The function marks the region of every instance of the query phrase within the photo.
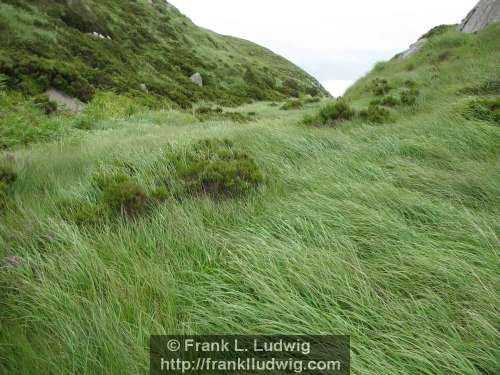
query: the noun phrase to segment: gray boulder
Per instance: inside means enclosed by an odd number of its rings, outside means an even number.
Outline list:
[[[58,103],[58,107],[63,108],[71,112],[76,113],[83,111],[85,108],[85,104],[76,98],[74,98],[56,89],[51,88],[44,93],[49,97],[51,101]]]
[[[144,93],[149,93],[149,91],[146,84],[142,83],[141,85],[140,83],[140,87],[141,91],[146,92]]]
[[[198,73],[193,74],[190,78],[192,82],[201,87],[203,86],[203,80],[201,74],[197,72]]]
[[[409,49],[403,52],[399,55],[397,56],[401,59],[405,59],[411,56],[416,53],[428,42],[428,38],[422,38],[410,46]]]
[[[466,33],[471,33],[479,31],[491,24],[500,21],[500,0],[480,0],[479,2],[472,10],[462,22],[459,27],[459,30]]]

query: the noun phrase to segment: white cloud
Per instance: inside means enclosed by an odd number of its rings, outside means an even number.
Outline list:
[[[402,50],[435,25],[459,23],[478,0],[377,0],[250,0],[168,0],[189,17],[197,24],[220,33],[241,37],[263,45],[291,60],[322,81],[354,80],[366,72],[377,61],[389,58]]]

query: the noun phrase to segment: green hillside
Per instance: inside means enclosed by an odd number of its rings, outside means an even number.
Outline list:
[[[500,374],[500,271],[499,265],[500,233],[500,23],[475,34],[460,34],[453,28],[441,28],[414,57],[380,63],[348,91],[343,100],[314,102],[309,96],[285,103],[261,102],[230,109],[198,104],[195,111],[164,110],[152,111],[116,94],[99,93],[81,115],[43,114],[40,109],[15,106],[16,94],[4,87],[0,97],[12,107],[3,116],[3,125],[30,119],[40,126],[25,132],[9,130],[10,149],[2,154],[1,180],[0,258],[5,260],[0,272],[0,374],[140,374],[148,372],[150,334],[342,334],[351,335],[352,374]],[[21,146],[40,137],[54,141]]]
[[[8,76],[7,86],[30,95],[41,93],[51,86],[88,102],[98,90],[112,90],[119,93],[126,93],[150,105],[166,99],[183,107],[199,100],[207,100],[226,105],[240,104],[254,100],[273,100],[304,93],[328,95],[316,80],[283,58],[262,47],[240,39],[220,35],[198,27],[164,0],[117,1],[75,0],[3,0],[0,5],[0,72]],[[202,75],[205,86],[201,88],[191,83],[190,76],[197,72]],[[148,95],[140,89],[143,83],[148,88]]]

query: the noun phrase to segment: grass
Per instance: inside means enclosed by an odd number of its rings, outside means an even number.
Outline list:
[[[11,149],[1,162],[18,176],[9,189],[9,206],[0,212],[0,258],[16,255],[23,259],[19,268],[0,270],[0,372],[17,374],[115,373],[134,374],[147,372],[150,334],[351,334],[353,374],[499,374],[500,274],[498,269],[500,221],[499,127],[495,123],[462,115],[473,97],[462,90],[498,78],[498,25],[465,39],[439,34],[440,41],[426,46],[408,61],[392,60],[354,85],[345,96],[356,110],[363,110],[375,97],[370,84],[377,77],[389,81],[394,92],[405,89],[406,80],[415,80],[421,94],[414,105],[391,108],[392,122],[374,126],[357,116],[335,128],[302,126],[301,118],[319,113],[321,103],[294,111],[283,111],[266,103],[251,104],[238,110],[259,114],[246,124],[220,120],[201,122],[190,114],[170,110],[101,118],[90,131],[80,130],[56,141]],[[244,148],[267,177],[265,184],[236,199],[216,199],[204,194],[169,200],[170,189],[157,190],[159,177],[169,187],[177,172],[165,159],[166,155],[189,155],[200,139],[225,139]],[[59,207],[69,200],[84,205],[96,202],[95,176],[102,172],[126,172],[149,194],[160,196],[145,215],[130,220],[122,215],[93,226],[81,226],[67,219]],[[458,58],[433,66],[431,57],[450,47]],[[407,63],[414,63],[415,69],[407,71]]]

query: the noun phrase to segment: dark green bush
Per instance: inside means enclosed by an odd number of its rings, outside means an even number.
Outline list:
[[[415,88],[410,88],[412,89],[406,89],[401,92],[400,97],[401,103],[405,105],[413,105],[416,103],[417,99],[420,94],[419,90]]]
[[[464,116],[468,119],[473,120],[478,120],[492,122],[500,125],[500,97],[496,97],[495,99],[484,98],[478,99],[473,100],[469,102],[464,112]]]
[[[339,100],[328,104],[322,107],[317,115],[312,117],[305,117],[303,121],[306,125],[321,125],[334,126],[343,121],[349,120],[353,118],[355,114],[354,110],[350,106],[349,104],[342,100]]]
[[[414,88],[418,85],[417,84],[414,80],[410,79],[408,79],[404,81],[403,85],[408,88]]]
[[[127,180],[125,181],[112,183],[103,190],[102,202],[114,212],[129,217],[133,217],[138,215],[146,209],[148,200],[146,194],[141,185],[131,180]]]
[[[380,106],[376,105],[369,105],[368,109],[360,111],[359,115],[360,115],[361,119],[371,123],[382,123],[387,122],[390,118],[390,112],[386,109]]]
[[[257,164],[248,154],[237,149],[231,141],[216,139],[207,139],[194,144],[188,152],[185,159],[176,161],[176,171],[184,186],[186,191],[191,194],[205,194],[215,198],[219,197],[236,196],[247,193],[261,185],[264,181],[264,176]]]
[[[43,94],[33,97],[33,102],[37,108],[38,108],[44,113],[48,115],[53,113],[57,111],[58,110],[58,106],[56,102],[50,100],[48,96]]]
[[[371,105],[380,105],[390,107],[394,107],[400,104],[399,100],[395,97],[391,95],[387,95],[389,96],[386,96],[381,99],[375,99],[370,102]]]
[[[280,109],[283,110],[291,110],[298,109],[302,108],[303,104],[303,102],[299,99],[290,99],[283,104]]]
[[[391,88],[388,81],[386,79],[374,78],[376,79],[372,80],[370,86],[371,90],[375,95],[380,96],[385,95],[390,92]]]
[[[289,97],[294,97],[298,98],[300,95],[300,86],[298,82],[296,80],[292,79],[288,79],[283,82],[283,86],[282,93]]]

